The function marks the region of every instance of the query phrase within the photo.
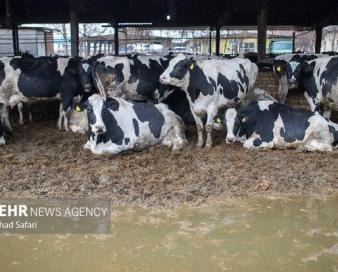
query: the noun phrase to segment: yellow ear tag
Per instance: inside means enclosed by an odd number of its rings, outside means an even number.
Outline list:
[[[189,70],[193,70],[194,68],[194,64],[193,63],[189,66]]]
[[[221,119],[219,118],[217,118],[216,121],[216,123],[221,123]]]
[[[81,109],[78,104],[75,109],[77,113],[78,112],[81,112]]]
[[[281,72],[282,70],[281,66],[279,66],[276,68],[277,72]]]

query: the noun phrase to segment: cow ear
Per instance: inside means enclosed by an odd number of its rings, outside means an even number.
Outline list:
[[[119,102],[115,99],[110,97],[106,97],[106,102],[108,107],[114,111],[118,111],[119,107]]]
[[[304,61],[300,63],[300,70],[302,74],[312,74],[314,69],[314,66],[310,65],[308,62]]]

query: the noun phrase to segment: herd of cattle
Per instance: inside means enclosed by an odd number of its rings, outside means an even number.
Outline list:
[[[9,120],[9,109],[17,106],[20,114],[20,123],[24,123],[22,109],[24,105],[28,106],[37,100],[51,99],[56,97],[60,99],[60,109],[57,127],[68,131],[74,121],[78,131],[87,131],[87,142],[84,147],[96,154],[108,153],[115,154],[132,149],[142,149],[160,143],[171,147],[174,151],[182,149],[187,143],[185,128],[188,124],[196,126],[198,135],[197,147],[212,147],[212,130],[224,128],[227,143],[238,141],[246,148],[280,148],[293,147],[308,151],[330,151],[338,145],[338,125],[330,121],[330,111],[338,109],[338,57],[325,55],[289,54],[276,57],[273,63],[273,70],[279,82],[278,95],[279,102],[261,90],[254,87],[258,73],[257,65],[244,58],[223,59],[219,57],[208,57],[179,54],[157,55],[96,56],[88,59],[64,57],[43,57],[35,58],[27,54],[21,56],[0,58],[0,144],[5,144],[5,139],[13,133]],[[312,112],[297,110],[284,104],[288,91],[296,88],[302,88]],[[71,119],[78,114],[86,121],[80,124]],[[207,136],[204,142],[204,130]]]

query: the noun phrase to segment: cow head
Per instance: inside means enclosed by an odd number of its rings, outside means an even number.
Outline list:
[[[278,79],[280,79],[284,76],[286,76],[287,80],[288,87],[289,89],[293,89],[298,88],[299,79],[300,73],[300,65],[302,61],[302,56],[300,55],[293,55],[291,59],[289,61],[281,59],[275,59],[273,64],[273,68],[276,75]]]
[[[92,77],[91,73],[92,73],[91,63],[87,60],[81,60],[81,62],[78,67],[78,72],[80,81],[83,89],[85,93],[90,93],[92,90]]]
[[[164,84],[168,84],[174,86],[182,88],[187,88],[189,81],[189,70],[193,70],[196,64],[196,62],[194,59],[186,57],[184,54],[179,54],[179,55],[172,59],[169,63],[169,65],[167,69],[161,74],[160,78],[160,82]]]
[[[107,128],[104,121],[106,114],[111,114],[111,111],[117,111],[119,108],[119,104],[117,100],[113,98],[107,97],[103,97],[97,94],[93,94],[95,95],[90,96],[85,104],[87,112],[89,129],[93,133],[99,135],[107,132]]]
[[[235,122],[237,114],[237,110],[234,108],[230,108],[226,110],[223,117],[223,125],[225,130],[226,136],[226,143],[231,143],[235,142],[236,138],[235,127]]]
[[[91,68],[89,62],[79,57],[75,57],[77,58],[70,58],[70,59],[66,68],[65,71],[68,75],[68,78],[72,78],[72,82],[78,82],[72,86],[77,86],[81,89],[86,93],[87,93],[91,92],[92,88],[91,79]]]

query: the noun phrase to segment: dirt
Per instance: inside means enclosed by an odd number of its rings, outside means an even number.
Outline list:
[[[57,130],[55,120],[45,118],[35,123],[22,126],[14,125],[15,132],[7,146],[0,146],[0,197],[18,197],[51,198],[59,197],[72,198],[87,197],[110,198],[113,204],[139,204],[147,206],[175,206],[182,203],[197,205],[206,201],[232,197],[244,197],[254,195],[328,195],[338,193],[338,151],[327,153],[301,153],[294,150],[277,150],[259,151],[245,150],[238,144],[229,145],[225,143],[223,134],[219,132],[214,134],[214,147],[208,150],[195,148],[196,138],[194,129],[189,129],[187,135],[190,143],[179,155],[173,155],[168,147],[156,146],[142,152],[123,154],[115,156],[99,156],[83,150],[86,136]]]

